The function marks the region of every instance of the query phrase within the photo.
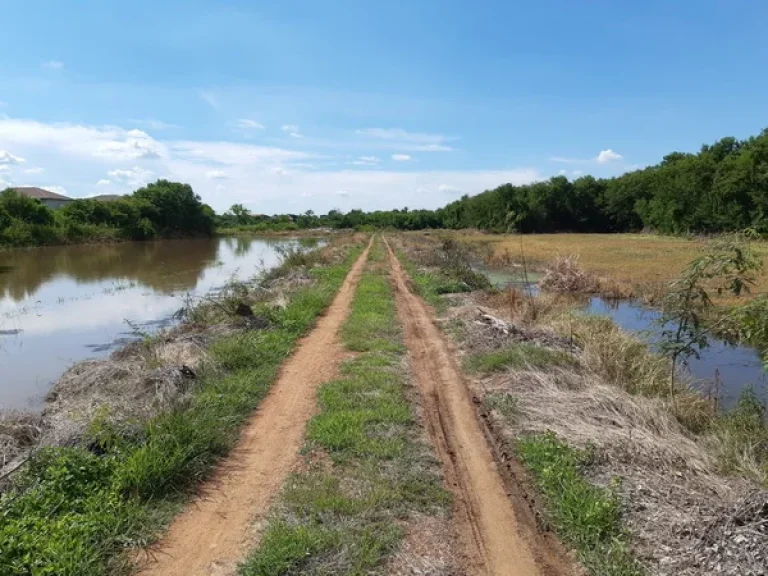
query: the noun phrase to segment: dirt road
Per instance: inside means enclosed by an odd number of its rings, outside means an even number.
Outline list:
[[[239,442],[195,500],[174,521],[152,556],[145,561],[140,574],[147,576],[219,576],[235,574],[237,565],[254,541],[253,524],[263,518],[271,501],[297,463],[306,425],[316,409],[316,386],[335,377],[342,354],[337,335],[348,314],[352,299],[367,258],[370,244],[354,265],[328,310],[311,332],[298,343],[296,351],[283,367],[280,376],[245,427]]]
[[[399,317],[404,328],[406,344],[411,353],[411,362],[416,384],[420,391],[428,432],[444,467],[448,487],[454,494],[454,520],[465,548],[466,568],[471,574],[484,574],[492,576],[531,576],[568,573],[557,568],[558,560],[546,558],[548,552],[537,549],[535,530],[521,524],[506,490],[476,416],[472,401],[454,358],[440,331],[433,323],[430,310],[422,300],[411,292],[406,281],[406,276],[393,252],[389,248],[389,258],[392,269]]]

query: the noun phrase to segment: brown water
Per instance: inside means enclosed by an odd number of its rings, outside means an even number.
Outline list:
[[[0,251],[0,408],[37,408],[51,385],[72,364],[87,358],[106,356],[117,347],[137,337],[137,330],[150,332],[173,322],[174,314],[183,307],[188,297],[197,297],[221,287],[231,279],[249,279],[265,268],[273,267],[280,260],[275,247],[296,242],[291,240],[270,240],[238,237],[188,240],[170,240],[102,246],[70,246]]]

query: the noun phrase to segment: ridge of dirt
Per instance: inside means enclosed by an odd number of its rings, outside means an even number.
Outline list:
[[[416,384],[421,393],[426,426],[437,453],[444,465],[446,483],[454,495],[454,519],[464,548],[465,568],[469,574],[486,574],[490,576],[549,576],[573,574],[573,568],[559,547],[554,545],[551,538],[541,538],[530,510],[524,505],[525,495],[508,494],[469,393],[447,343],[433,321],[432,315],[425,303],[409,289],[406,275],[391,248],[387,245],[399,317],[404,329],[405,341],[412,357],[412,367]]]
[[[258,522],[268,510],[269,505],[299,461],[299,453],[307,422],[316,410],[316,388],[322,383],[333,378],[344,355],[338,340],[338,331],[347,317],[357,284],[362,274],[371,244],[370,242],[348,274],[328,310],[318,321],[316,327],[298,342],[294,353],[283,366],[279,376],[266,397],[245,425],[238,443],[182,513],[174,519],[167,533],[139,564],[139,575],[148,576],[221,576],[234,574],[240,561],[257,539]]]

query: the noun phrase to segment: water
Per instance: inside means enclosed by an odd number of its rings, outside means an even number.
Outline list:
[[[768,376],[763,367],[763,363],[757,351],[749,346],[731,345],[724,341],[716,338],[710,338],[708,347],[700,351],[700,358],[690,358],[685,368],[695,380],[698,388],[709,394],[717,394],[720,403],[725,407],[733,406],[745,388],[751,387],[764,402],[768,402]],[[621,328],[635,334],[652,344],[657,341],[663,328],[657,322],[660,315],[659,311],[648,308],[633,300],[607,300],[597,296],[592,296],[582,306],[586,313],[608,316]],[[493,272],[484,271],[496,287],[504,287],[512,285],[525,288],[526,284],[521,281],[518,275],[495,271]],[[537,290],[533,278],[528,278],[531,282],[526,286],[530,289]]]
[[[47,390],[70,365],[87,358],[105,357],[120,345],[137,338],[135,329],[151,332],[173,323],[175,313],[182,308],[188,296],[199,296],[223,286],[231,279],[249,279],[261,270],[278,264],[277,246],[295,242],[236,237],[226,238],[163,241],[96,246],[70,246],[0,251],[0,408],[38,409]]]

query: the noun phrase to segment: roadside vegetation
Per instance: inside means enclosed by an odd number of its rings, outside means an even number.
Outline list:
[[[325,384],[319,389],[319,413],[308,423],[304,470],[290,478],[256,549],[241,568],[242,575],[257,576],[288,574],[369,574],[382,568],[387,556],[396,550],[405,533],[407,522],[417,514],[436,515],[446,514],[449,502],[428,447],[421,442],[412,409],[407,400],[408,376],[404,364],[404,350],[381,241],[377,241],[370,252],[368,265],[359,283],[350,314],[342,330],[342,338],[346,349],[357,354],[342,364],[340,377]]]
[[[727,411],[695,390],[683,375],[670,379],[675,372],[671,355],[663,356],[615,325],[609,318],[585,315],[573,309],[574,299],[567,294],[548,293],[532,294],[514,286],[503,290],[484,290],[449,299],[452,307],[442,306],[441,323],[457,341],[494,439],[504,452],[515,453],[542,498],[544,518],[576,552],[591,574],[668,574],[763,570],[767,559],[760,553],[768,544],[764,530],[764,506],[768,505],[768,423],[765,408],[753,391],[746,390],[737,404]],[[725,250],[704,252],[688,271],[700,272],[692,289],[714,294],[747,284],[752,269],[749,251],[725,237],[717,245]],[[441,276],[423,255],[442,248],[438,241],[407,235],[398,237],[399,248],[411,261],[408,266],[422,276]],[[695,349],[701,341],[686,337],[705,325],[685,321],[686,314],[702,312],[698,308],[682,313],[678,305],[676,318],[666,318],[669,326],[683,318],[683,329],[668,333],[673,351],[688,343]],[[700,298],[674,300],[696,304],[707,296],[697,291]],[[681,500],[691,504],[684,512],[678,508]],[[575,276],[557,280],[567,286]]]
[[[145,546],[153,540],[189,490],[207,476],[215,462],[233,446],[243,421],[263,398],[298,338],[310,329],[318,315],[328,306],[362,247],[356,244],[338,248],[336,262],[306,257],[300,266],[302,282],[287,291],[287,303],[276,305],[262,297],[264,283],[281,281],[273,276],[256,286],[230,286],[221,300],[211,300],[191,309],[185,331],[208,330],[215,335],[206,350],[210,360],[195,371],[185,366],[180,369],[169,367],[174,386],[187,390],[149,418],[112,419],[108,407],[95,416],[79,439],[60,447],[47,447],[36,450],[0,497],[0,573],[11,575],[98,575],[131,571],[126,549]],[[136,345],[147,360],[158,395],[165,393],[156,379],[165,374],[160,357],[151,353],[162,341],[149,339]],[[281,271],[288,277],[300,269],[285,265]],[[181,344],[193,345],[196,338],[182,335]],[[302,266],[311,260],[313,267]]]
[[[146,240],[158,238],[177,238],[197,236],[210,236],[214,229],[214,211],[201,201],[189,185],[162,180],[158,180],[126,196],[108,201],[82,199],[74,201],[55,211],[48,208],[39,201],[19,194],[13,188],[0,192],[0,246],[16,247],[59,244],[125,240]]]

